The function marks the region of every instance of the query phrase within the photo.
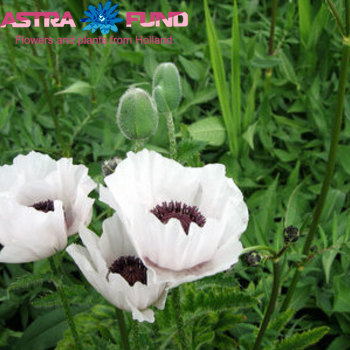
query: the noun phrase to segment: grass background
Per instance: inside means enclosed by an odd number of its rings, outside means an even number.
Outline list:
[[[101,163],[114,156],[122,157],[134,146],[122,136],[115,122],[116,109],[120,97],[130,85],[151,91],[152,75],[158,63],[174,62],[180,71],[184,97],[175,115],[179,149],[179,161],[194,166],[215,162],[225,163],[228,175],[234,179],[243,191],[250,211],[249,227],[242,240],[245,247],[260,244],[281,248],[283,227],[293,224],[299,228],[310,218],[323,179],[333,123],[342,44],[336,24],[324,2],[307,0],[291,1],[281,0],[278,4],[273,55],[268,55],[272,1],[239,0],[235,9],[231,1],[119,1],[122,19],[127,11],[187,11],[190,25],[186,28],[143,28],[137,25],[127,29],[121,22],[119,35],[129,37],[154,35],[164,37],[173,36],[174,45],[15,45],[15,35],[30,37],[80,37],[92,35],[83,31],[80,21],[88,1],[41,1],[44,11],[72,12],[78,28],[0,28],[0,164],[11,163],[15,155],[35,150],[59,158],[63,153],[55,129],[55,120],[60,125],[65,154],[88,166],[92,177],[100,183],[103,178]],[[347,91],[336,169],[314,244],[314,256],[306,267],[291,304],[292,311],[275,314],[263,344],[268,350],[280,346],[277,340],[313,328],[326,325],[331,329],[314,349],[348,349],[350,341],[350,310],[349,245],[350,105]],[[272,281],[270,264],[266,262],[256,268],[248,268],[240,263],[227,273],[181,287],[187,330],[193,348],[210,349],[249,348],[267,303]],[[40,349],[53,348],[62,337],[66,327],[52,284],[47,278],[48,266],[46,262],[22,265],[1,265],[0,292],[0,349],[27,348]],[[114,347],[107,338],[119,339],[111,309],[78,275],[72,262],[64,256],[65,278],[86,344],[92,348]],[[154,344],[164,349],[177,347],[171,305],[164,311],[157,313],[157,328],[141,324],[142,346],[151,349]],[[301,259],[302,237],[283,262],[282,294],[286,293],[295,264]],[[1,19],[7,11],[35,11],[40,2],[10,1],[1,0]],[[167,154],[166,122],[162,117],[157,133],[146,146]],[[92,228],[100,229],[99,219],[109,215],[108,209],[97,202]],[[67,348],[72,340],[67,330],[57,349]],[[340,14],[344,14],[344,1],[334,1]],[[77,286],[77,279],[81,279],[85,286]]]

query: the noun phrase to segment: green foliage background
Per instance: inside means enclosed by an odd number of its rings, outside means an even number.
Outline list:
[[[115,121],[116,109],[120,97],[129,86],[137,86],[151,92],[153,71],[160,62],[174,62],[180,71],[184,97],[175,114],[180,162],[193,166],[216,162],[226,165],[228,176],[232,177],[243,191],[250,211],[249,228],[241,238],[245,247],[261,244],[281,249],[283,228],[292,224],[306,232],[324,174],[334,114],[342,43],[335,22],[323,1],[302,0],[294,1],[280,0],[278,5],[274,54],[268,57],[271,0],[237,0],[236,31],[232,32],[233,2],[229,0],[208,1],[213,38],[206,36],[210,24],[206,18],[202,1],[143,0],[118,2],[122,18],[127,11],[187,11],[190,25],[186,28],[159,28],[125,27],[125,22],[119,25],[121,37],[173,35],[174,45],[15,45],[15,36],[36,37],[80,37],[92,35],[83,31],[79,21],[89,2],[85,0],[42,1],[43,10],[63,13],[68,9],[74,16],[78,28],[0,28],[0,162],[9,164],[16,155],[34,150],[59,158],[63,154],[55,130],[55,117],[60,122],[65,154],[72,156],[75,162],[87,164],[92,178],[101,183],[103,179],[101,163],[114,156],[122,157],[134,146],[119,131]],[[336,170],[321,219],[313,250],[289,309],[283,313],[278,312],[295,267],[301,256],[303,237],[291,248],[283,259],[281,296],[263,342],[264,349],[349,349],[350,339],[350,218],[349,214],[350,164],[350,102],[348,90],[345,101],[345,115],[338,152]],[[258,268],[247,267],[241,262],[225,273],[181,286],[185,326],[191,349],[250,349],[271,292],[272,276],[270,262],[264,260]],[[30,264],[0,266],[0,349],[69,349],[72,342],[54,286],[55,281],[46,260]],[[86,349],[118,349],[119,337],[113,308],[88,285],[68,256],[62,252],[62,276]],[[129,316],[128,321],[133,349],[174,349],[178,347],[172,303],[169,298],[165,311],[156,312],[156,325],[141,324],[137,338]],[[7,11],[35,11],[39,1],[1,0],[1,20]],[[165,119],[161,118],[158,131],[146,147],[168,154]],[[97,232],[101,232],[101,221],[112,212],[97,200],[92,227]],[[212,69],[221,65],[224,73],[215,77]],[[344,1],[335,1],[338,11],[343,14]],[[216,46],[216,55],[210,52],[209,43]]]

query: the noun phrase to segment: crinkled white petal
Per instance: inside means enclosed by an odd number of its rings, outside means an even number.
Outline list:
[[[13,166],[17,172],[24,174],[24,176],[27,182],[33,181],[45,178],[49,174],[56,169],[56,162],[51,158],[47,155],[37,152],[33,151],[26,155],[18,155],[13,161]]]
[[[88,175],[88,169],[83,165],[73,165],[72,160],[73,159],[63,158],[57,161],[57,170],[48,175],[45,179],[55,198],[62,200],[64,206],[68,231],[68,236],[78,232],[80,225],[88,225],[91,219],[93,200],[87,196],[96,186],[93,180]]]
[[[30,207],[20,205],[12,199],[4,198],[0,197],[0,242],[4,247],[0,253],[0,262],[17,263],[21,263],[39,260],[53,255],[57,252],[62,250],[66,247],[67,239],[64,214],[61,201],[54,201],[54,210],[47,213],[42,212]]]
[[[150,261],[154,264],[170,270],[178,271],[190,268],[211,259],[217,250],[220,237],[224,234],[222,225],[215,220],[208,219],[203,228],[194,223],[190,224],[190,229],[188,235],[184,231],[179,220],[171,218],[167,224],[162,224],[155,215],[149,212],[143,212],[141,208],[135,208],[137,220],[130,221],[130,235],[133,241],[138,254],[146,261]]]
[[[104,179],[116,202],[123,208],[125,212],[132,213],[135,203],[144,205],[151,209],[156,205],[168,200],[181,201],[189,204],[193,199],[195,190],[199,185],[199,179],[194,174],[194,168],[188,168],[185,173],[182,165],[170,159],[165,158],[153,151],[144,150],[137,153],[129,152],[126,159],[119,164],[114,173],[108,176]]]
[[[226,242],[230,240],[235,237],[235,239],[239,239],[241,235],[247,228],[249,219],[249,215],[247,206],[243,200],[236,197],[232,197],[228,202],[223,211],[221,221],[225,227],[225,233],[222,237],[218,246],[222,246]]]
[[[0,193],[7,191],[5,192],[7,192],[14,188],[21,186],[24,182],[25,180],[23,175],[19,174],[17,170],[12,166],[6,165],[0,167]]]
[[[168,282],[170,288],[174,288],[185,282],[189,282],[208,276],[214,275],[229,269],[233,265],[238,262],[239,256],[241,255],[243,248],[240,241],[232,241],[218,249],[216,253],[212,259],[193,268],[179,271],[169,270],[146,264],[148,267],[154,271],[153,279],[154,283]]]
[[[99,237],[87,228],[83,226],[82,226],[79,231],[79,235],[83,243],[87,249],[89,253],[91,260],[93,263],[95,267],[96,271],[102,275],[107,276],[108,271],[108,267],[105,260],[104,259],[99,248]]]
[[[108,266],[110,266],[115,261],[117,256],[137,256],[136,250],[132,244],[122,222],[117,214],[115,214],[110,218],[106,219],[103,223],[103,234],[99,240],[98,245],[102,255]]]

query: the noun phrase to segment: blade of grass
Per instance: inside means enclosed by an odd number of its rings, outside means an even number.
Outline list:
[[[299,23],[300,39],[300,40],[304,48],[306,48],[308,43],[309,36],[311,28],[311,9],[310,0],[298,0]]]
[[[243,129],[245,132],[252,123],[253,123],[255,114],[255,105],[256,87],[261,75],[261,71],[260,69],[256,69],[253,75],[253,80],[252,85],[248,94],[247,103],[245,107],[245,110],[243,118]]]
[[[232,33],[232,40],[231,63],[231,83],[232,105],[232,116],[234,123],[234,125],[237,135],[241,135],[241,77],[240,54],[239,24],[238,17],[237,1],[235,0],[233,2],[233,10]]]
[[[231,111],[229,100],[229,93],[221,50],[215,29],[213,22],[211,18],[207,0],[204,0],[205,21],[212,67],[213,69],[215,85],[217,90],[220,106],[228,136],[230,152],[234,155],[238,155],[237,131]]]

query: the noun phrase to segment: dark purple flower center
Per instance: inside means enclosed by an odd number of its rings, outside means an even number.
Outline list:
[[[54,211],[54,202],[51,200],[45,200],[47,201],[42,201],[34,204],[32,207],[35,208],[35,209],[43,212],[46,213],[50,211]]]
[[[190,233],[189,232],[190,225],[192,222],[197,224],[199,227],[203,227],[206,222],[206,218],[204,217],[196,206],[191,206],[178,202],[170,201],[172,202],[163,202],[162,205],[158,205],[150,211],[165,225],[171,218],[175,218],[179,220],[186,234]]]
[[[110,273],[118,273],[128,282],[131,287],[138,281],[147,286],[147,269],[143,263],[139,258],[131,256],[123,256],[115,260],[109,268],[109,271],[107,275],[107,280]]]

